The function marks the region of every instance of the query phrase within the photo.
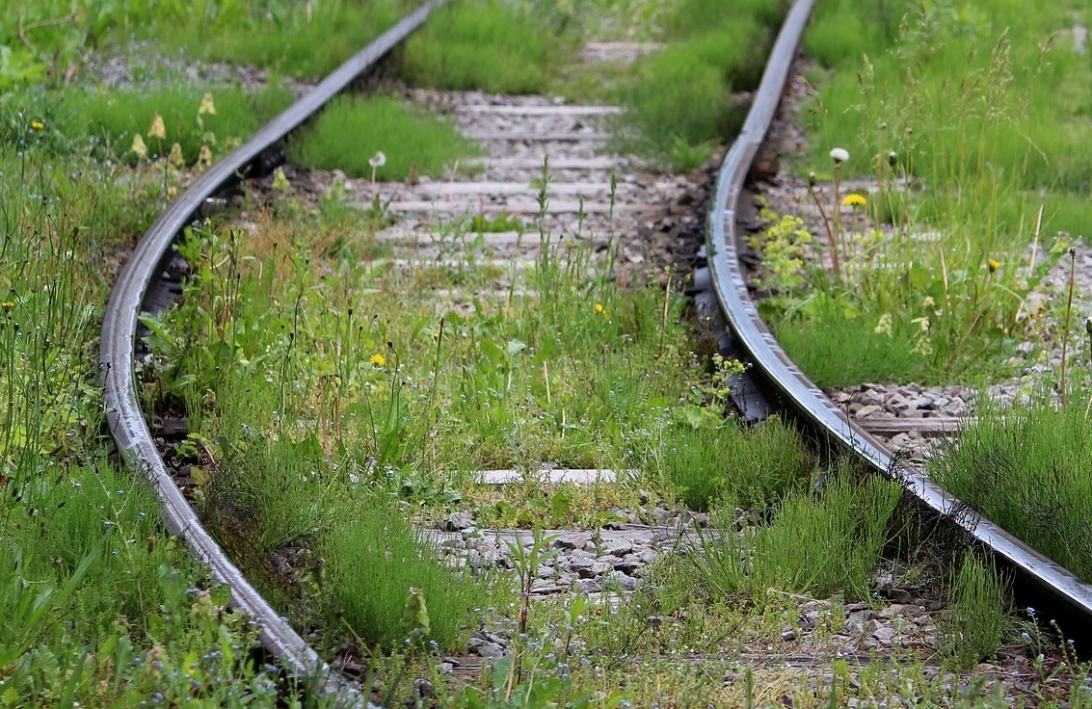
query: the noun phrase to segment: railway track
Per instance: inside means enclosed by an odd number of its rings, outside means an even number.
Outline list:
[[[121,274],[105,313],[100,355],[110,428],[127,462],[150,479],[161,504],[168,528],[186,541],[218,582],[232,587],[232,604],[258,621],[264,645],[296,674],[320,678],[325,690],[345,706],[363,703],[353,686],[327,665],[255,590],[200,524],[191,506],[175,484],[156,447],[135,387],[134,364],[140,347],[139,314],[169,305],[179,277],[169,248],[185,227],[197,220],[206,204],[250,171],[268,170],[276,162],[280,141],[424,22],[435,4],[428,2],[369,46],[292,107],[201,176],[152,225]],[[853,451],[879,473],[895,477],[930,510],[952,521],[1011,566],[1019,579],[1065,612],[1054,617],[1092,623],[1092,588],[988,521],[975,516],[916,469],[899,461],[869,434],[854,424],[795,368],[774,341],[749,298],[737,257],[739,230],[737,216],[748,170],[770,123],[813,0],[797,0],[785,22],[743,130],[721,167],[707,229],[708,290],[696,295],[699,306],[722,316],[732,335],[722,336],[722,346],[734,346],[756,366],[741,387],[745,415],[756,419],[772,408],[789,407],[837,445]],[[579,239],[609,219],[641,219],[672,185],[609,184],[612,171],[625,164],[624,158],[604,158],[594,150],[607,136],[593,122],[618,111],[611,107],[573,107],[532,100],[517,105],[501,104],[484,96],[453,105],[451,95],[417,96],[420,101],[444,103],[457,119],[472,116],[479,127],[484,116],[495,124],[470,135],[490,147],[490,154],[479,162],[483,171],[471,181],[382,187],[391,210],[417,215],[415,227],[427,235],[441,216],[471,213],[533,215],[543,210],[528,184],[541,172],[544,156],[558,150],[567,157],[551,160],[551,169],[565,179],[552,184],[550,214],[560,219],[562,233]],[[526,258],[535,245],[520,234],[498,233],[487,237],[504,263]],[[417,246],[437,243],[403,226],[392,227],[378,237],[396,244],[414,240],[414,246],[397,255],[407,263],[424,257]],[[643,254],[623,252],[622,260],[641,261]],[[528,118],[550,128],[525,128]],[[361,202],[372,194],[361,184]]]
[[[795,366],[762,320],[748,290],[739,261],[743,232],[737,217],[744,197],[747,174],[771,123],[788,73],[794,49],[814,1],[798,0],[786,20],[741,133],[727,155],[718,176],[715,201],[708,217],[707,246],[713,293],[737,343],[753,364],[772,398],[800,415],[837,446],[852,452],[875,472],[896,478],[922,505],[965,530],[974,540],[1009,566],[1026,589],[1060,611],[1054,616],[1086,630],[1092,622],[1092,587],[982,516],[976,514],[926,476],[922,468],[906,464],[857,423],[853,421]]]

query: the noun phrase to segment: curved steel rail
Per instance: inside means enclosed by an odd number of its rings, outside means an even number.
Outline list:
[[[363,699],[338,673],[332,673],[318,655],[257,592],[206,531],[172,479],[156,447],[140,407],[134,380],[134,362],[138,318],[152,285],[164,270],[174,240],[195,218],[204,203],[260,159],[343,89],[424,23],[438,1],[426,2],[328,76],[314,89],[203,174],[159,216],[141,240],[119,277],[105,311],[100,348],[100,361],[109,427],[126,462],[147,474],[158,497],[168,529],[185,540],[198,559],[209,568],[215,581],[230,586],[232,605],[254,617],[261,627],[261,643],[273,654],[283,659],[294,674],[319,680],[324,692],[336,695],[341,705],[360,705]]]
[[[726,156],[718,176],[714,203],[708,217],[706,248],[715,293],[731,329],[742,348],[749,353],[756,368],[782,399],[838,444],[856,452],[874,471],[893,477],[929,509],[953,521],[1012,568],[1020,579],[1029,582],[1039,594],[1080,619],[1083,626],[1092,624],[1092,587],[987,519],[970,512],[966,506],[926,476],[922,469],[897,462],[890,451],[853,423],[794,365],[761,319],[747,289],[739,262],[736,211],[750,166],[768,131],[786,81],[792,59],[815,0],[797,0],[789,13],[777,39],[743,129]]]

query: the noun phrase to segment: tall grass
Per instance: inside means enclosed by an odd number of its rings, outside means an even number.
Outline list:
[[[1028,295],[1041,287],[1052,266],[1068,246],[1068,233],[1059,229],[1080,212],[1066,191],[1081,183],[1080,151],[1067,151],[1056,136],[1075,136],[1087,128],[1072,106],[1061,110],[1042,99],[1043,88],[1079,80],[1089,70],[1071,59],[1072,48],[1051,47],[1050,32],[1071,22],[1057,8],[1037,9],[1024,19],[1019,3],[999,2],[956,11],[949,4],[887,3],[862,10],[836,1],[822,5],[804,43],[834,68],[833,78],[820,78],[819,96],[801,115],[814,131],[809,160],[815,199],[826,206],[827,258],[843,264],[829,273],[813,270],[809,287],[765,308],[795,354],[808,362],[804,369],[826,384],[848,383],[858,375],[866,379],[969,381],[1005,366],[1005,358],[1022,340],[1046,340],[1052,334],[1042,320],[1028,319]],[[843,333],[869,345],[855,349],[843,374],[831,372],[829,354]],[[851,207],[825,182],[864,175],[872,179]],[[848,149],[848,160],[832,161],[831,149]],[[1046,188],[1037,199],[1030,194],[1037,187]]]
[[[403,58],[402,73],[406,80],[418,85],[449,90],[483,90],[488,92],[522,94],[541,92],[550,77],[551,67],[569,53],[567,42],[556,36],[551,36],[530,14],[498,0],[456,0],[445,4],[428,24],[408,41]]]
[[[1001,408],[980,402],[977,422],[962,431],[959,441],[948,446],[942,455],[929,460],[929,475],[969,506],[1085,580],[1092,580],[1092,481],[1086,473],[1092,466],[1092,443],[1084,405],[1076,404],[1058,409],[1044,396],[1025,406]]]
[[[706,587],[719,597],[745,595],[762,604],[768,590],[772,589],[821,597],[840,592],[847,599],[867,599],[878,557],[891,536],[887,525],[902,492],[897,483],[873,476],[858,481],[848,465],[842,464],[834,478],[828,481],[818,499],[813,501],[806,493],[792,494],[782,501],[769,526],[746,530],[742,535],[709,536],[704,540],[703,553],[696,561]]]
[[[640,59],[634,67],[633,76],[622,93],[627,108],[626,121],[639,130],[646,151],[680,169],[693,167],[709,154],[712,147],[738,131],[746,115],[746,106],[737,106],[732,93],[754,89],[759,81],[774,29],[780,24],[784,3],[767,0],[753,0],[747,3],[683,2],[664,18],[665,35],[672,41],[667,48]]]
[[[452,569],[437,561],[438,552],[433,544],[422,540],[390,500],[364,497],[341,507],[338,523],[325,538],[324,546],[330,563],[328,571],[333,591],[333,603],[358,636],[387,650],[394,650],[403,645],[411,629],[402,625],[403,611],[411,586],[423,594],[430,621],[430,638],[446,649],[455,649],[465,642],[468,626],[475,613],[491,605],[491,594],[483,579],[469,576],[469,572]]]
[[[0,149],[0,234],[0,482],[5,498],[0,517],[0,682],[5,703],[25,706],[134,705],[153,696],[177,704],[198,700],[221,706],[276,706],[274,678],[255,669],[248,657],[258,638],[241,617],[224,610],[228,594],[206,586],[183,548],[164,534],[154,499],[142,480],[107,460],[96,358],[97,321],[119,250],[147,227],[155,205],[139,182],[120,178],[118,165],[94,161],[85,154],[58,154],[39,144],[45,129],[29,129],[18,152]]]
[[[793,428],[775,418],[753,428],[744,428],[732,420],[717,426],[704,426],[696,428],[686,425],[674,425],[664,437],[661,468],[665,476],[689,508],[705,511],[718,505],[742,506],[761,510],[776,503],[788,494],[803,491],[811,480],[812,463],[805,454],[801,438]]]
[[[473,143],[460,135],[451,124],[436,117],[412,110],[393,97],[339,97],[330,104],[317,120],[289,143],[289,154],[296,163],[303,166],[343,170],[350,176],[371,178],[374,174],[371,162],[378,152],[384,153],[385,161],[375,172],[377,179],[389,181],[403,179],[415,169],[422,175],[446,176],[460,158],[477,155],[480,149]]]
[[[928,5],[906,2],[884,3],[869,9],[838,1],[821,4],[804,40],[807,51],[837,71],[829,82],[822,85],[812,165],[820,174],[825,168],[823,157],[835,145],[846,147],[852,155],[880,155],[894,149],[930,191],[960,182],[962,199],[952,198],[945,207],[964,219],[982,211],[994,217],[1002,231],[1017,231],[1022,215],[998,208],[1002,195],[984,192],[981,199],[968,190],[1000,179],[1008,191],[1046,191],[1048,230],[1080,230],[1079,220],[1064,220],[1053,208],[1054,197],[1064,201],[1066,193],[1083,188],[1092,175],[1092,153],[1084,147],[1092,130],[1084,119],[1092,69],[1074,49],[1069,33],[1074,18],[1060,5],[1033,6],[1014,0],[969,6],[962,13],[945,3]],[[868,162],[859,162],[853,170],[866,173],[875,171]],[[886,121],[886,135],[878,128]]]

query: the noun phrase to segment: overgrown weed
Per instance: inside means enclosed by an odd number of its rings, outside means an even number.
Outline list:
[[[695,559],[704,583],[714,596],[722,598],[742,595],[761,605],[769,588],[821,597],[839,593],[847,599],[867,599],[872,582],[872,573],[889,538],[888,522],[901,495],[901,488],[897,483],[875,476],[860,480],[849,464],[841,463],[836,473],[827,479],[817,500],[813,500],[805,493],[789,494],[781,501],[770,524],[747,530],[740,535],[707,533],[702,544],[703,554]]]
[[[974,550],[964,553],[962,562],[952,581],[951,587],[952,601],[951,606],[938,627],[938,645],[941,652],[950,657],[959,666],[970,667],[993,656],[1003,644],[1007,628],[1005,610],[1009,605],[1009,585],[992,560],[982,560]]]
[[[986,399],[979,403],[976,422],[962,429],[958,444],[946,445],[943,454],[930,460],[929,475],[969,506],[1085,580],[1092,579],[1092,526],[1092,490],[1087,475],[1092,456],[1083,396],[1075,396],[1072,406],[1058,407],[1052,397],[1042,394],[1019,406],[1001,407]]]
[[[451,90],[481,90],[493,93],[526,94],[541,93],[554,66],[566,58],[569,48],[563,38],[544,30],[527,11],[513,5],[495,0],[458,0],[445,4],[430,23],[408,41],[403,57],[402,74],[409,82],[423,86]]]
[[[294,163],[301,166],[325,169],[340,169],[352,177],[371,177],[389,181],[404,180],[408,175],[447,176],[451,168],[464,158],[476,156],[480,150],[475,144],[460,135],[449,122],[408,109],[396,97],[336,97],[314,123],[289,143],[289,153]],[[375,159],[378,154],[383,154],[382,165]],[[357,136],[351,141],[344,140],[345,135]]]
[[[249,653],[257,644],[257,631],[243,616],[226,610],[227,590],[209,587],[182,547],[163,532],[157,506],[143,479],[107,461],[96,357],[97,322],[118,251],[148,226],[155,203],[145,183],[119,177],[120,167],[93,161],[86,153],[59,155],[38,144],[35,136],[47,128],[30,126],[32,133],[18,155],[0,150],[0,179],[6,196],[0,216],[0,390],[5,403],[0,411],[0,482],[6,499],[0,519],[2,577],[0,581],[0,695],[10,705],[50,706],[134,704],[152,697],[177,704],[200,699],[221,706],[275,706],[279,698],[299,696],[270,670],[255,667]]]
[[[1002,2],[960,13],[949,2],[927,6],[908,3],[862,12],[835,5],[820,8],[805,43],[838,70],[806,113],[814,129],[811,184],[829,242],[822,256],[832,262],[832,273],[810,272],[811,296],[790,293],[766,303],[766,315],[785,338],[790,354],[804,359],[825,385],[847,384],[855,377],[901,381],[970,380],[999,369],[1021,342],[1051,334],[1041,312],[1028,298],[1069,244],[1060,216],[1073,214],[1053,167],[1048,178],[1040,168],[1052,159],[1067,161],[1066,150],[1050,147],[1072,119],[1035,98],[1051,82],[1081,74],[1060,49],[1048,47],[1046,28],[1064,20],[1050,9],[1008,25],[1019,14],[1014,3]],[[845,375],[825,369],[825,357],[795,343],[819,341],[817,352],[830,351],[837,340],[844,343],[851,332],[870,347],[853,349],[853,364]],[[870,176],[868,188],[841,197],[838,184],[847,176]],[[1028,190],[1051,184],[1043,200],[1028,199]],[[821,183],[833,175],[833,192]],[[842,54],[846,46],[856,47],[856,55]]]

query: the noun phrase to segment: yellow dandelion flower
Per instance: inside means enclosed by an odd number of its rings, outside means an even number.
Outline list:
[[[864,196],[856,193],[851,193],[846,195],[842,202],[843,206],[854,207],[863,207],[867,205],[867,201]]]
[[[997,260],[991,258],[987,260],[987,264],[990,274],[994,273],[999,270],[1002,264]]]
[[[140,159],[146,158],[148,153],[147,147],[140,133],[137,133],[134,137],[130,151],[134,153]]]
[[[166,140],[166,135],[165,124],[161,115],[157,113],[154,117],[149,132],[149,137],[161,140]]]
[[[15,306],[15,303],[11,301],[4,301],[0,303],[0,308],[5,312],[9,312],[13,310]]]
[[[40,131],[45,128],[45,124],[42,121],[34,120],[30,124],[31,129],[36,131]]]
[[[603,305],[599,303],[595,303],[594,305],[594,309],[597,315],[598,314],[603,314],[605,313],[605,309]]]
[[[198,112],[199,115],[209,114],[210,115],[216,115],[216,111],[212,95],[211,93],[205,93],[200,105]]]
[[[386,366],[387,360],[383,354],[379,353],[376,353],[371,356],[370,361],[371,364],[376,367],[382,368]]]

